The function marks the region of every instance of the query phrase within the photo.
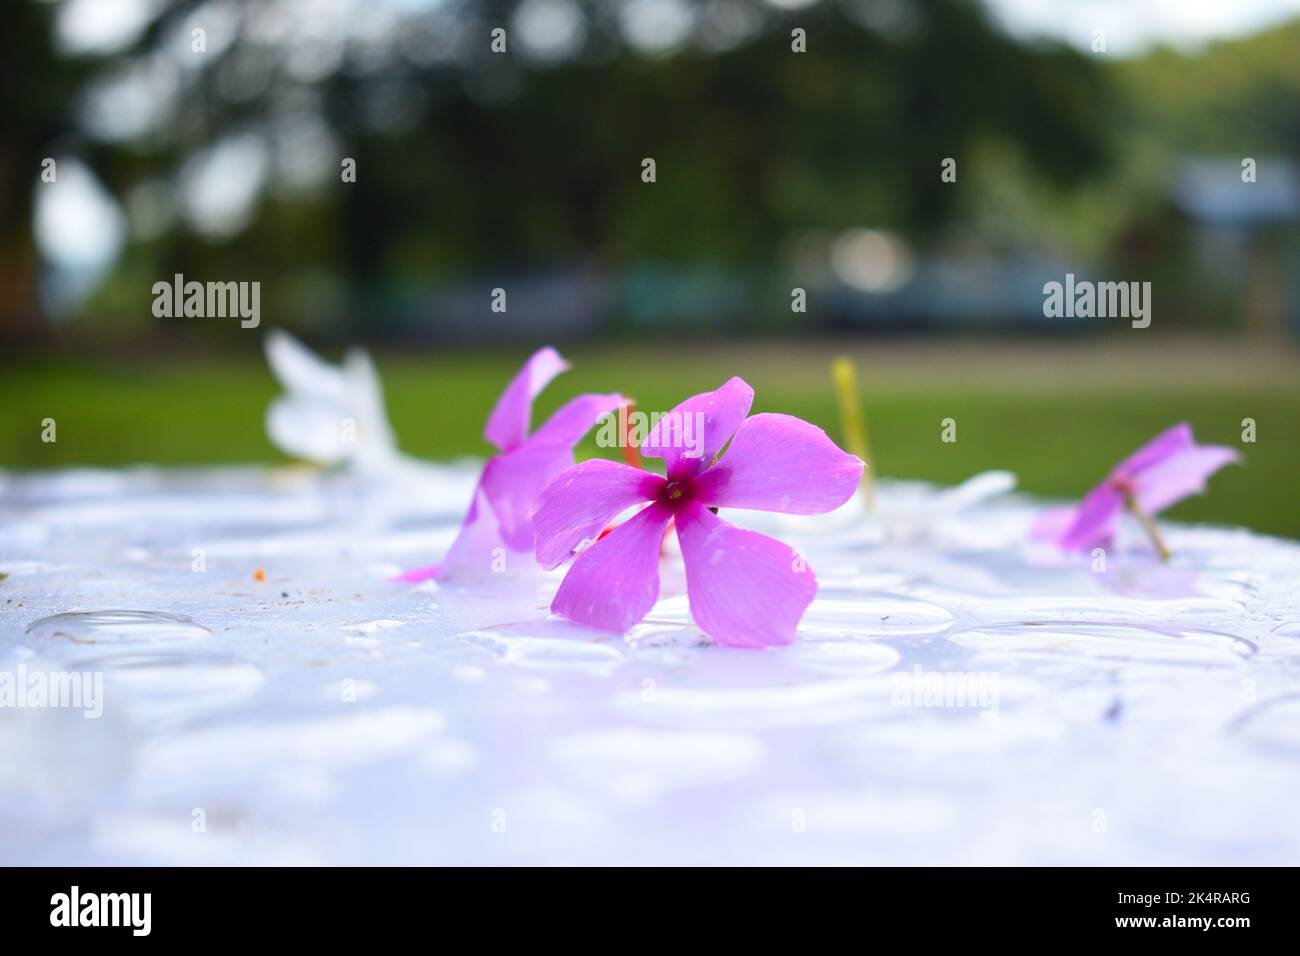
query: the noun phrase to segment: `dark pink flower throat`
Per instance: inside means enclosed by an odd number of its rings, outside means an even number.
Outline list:
[[[657,495],[657,501],[675,510],[683,506],[692,500],[693,496],[692,482],[680,480],[669,480],[663,486]]]

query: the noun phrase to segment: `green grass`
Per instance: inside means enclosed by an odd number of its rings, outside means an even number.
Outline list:
[[[1078,496],[1105,474],[1112,464],[1160,430],[1179,420],[1190,420],[1202,442],[1229,444],[1242,449],[1246,467],[1227,469],[1213,480],[1210,495],[1188,501],[1171,512],[1170,517],[1239,524],[1270,533],[1300,538],[1296,493],[1300,462],[1300,383],[1284,375],[1242,373],[1205,384],[1194,372],[1153,379],[1129,375],[1041,368],[1013,374],[1025,361],[1008,359],[1008,375],[962,371],[963,362],[864,366],[863,395],[878,474],[953,483],[988,468],[1010,468],[1026,491],[1055,496]],[[191,464],[283,461],[264,436],[264,410],[278,389],[258,354],[236,359],[160,359],[154,362],[43,360],[0,364],[0,468],[37,469],[74,465]],[[756,410],[787,412],[812,420],[838,437],[838,421],[825,362],[836,346],[687,347],[671,354],[663,346],[624,345],[568,350],[575,369],[554,383],[538,404],[539,417],[579,391],[624,391],[644,410],[666,410],[687,394],[715,387],[730,374],[744,375],[757,389]],[[485,415],[526,351],[511,350],[378,356],[392,420],[404,451],[430,460],[489,451],[480,434]],[[1241,420],[1257,421],[1258,442],[1241,445]],[[41,442],[41,421],[49,417],[57,421],[57,443]],[[940,442],[942,419],[957,420],[957,443]]]

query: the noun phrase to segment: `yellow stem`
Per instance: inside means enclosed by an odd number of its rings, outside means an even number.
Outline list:
[[[866,506],[870,508],[874,506],[874,481],[867,430],[862,412],[857,382],[857,368],[853,360],[845,355],[833,360],[831,368],[833,382],[838,404],[842,435],[848,450],[866,463],[860,487],[863,493]]]

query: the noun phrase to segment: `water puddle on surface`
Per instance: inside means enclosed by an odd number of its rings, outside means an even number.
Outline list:
[[[349,634],[362,635],[372,635],[379,632],[391,630],[402,626],[404,622],[399,620],[391,619],[377,619],[368,621],[358,622],[342,625],[343,630]]]
[[[75,645],[152,645],[177,643],[211,636],[211,630],[186,616],[162,612],[134,610],[104,610],[98,611],[62,613],[36,620],[27,627],[26,633],[32,637],[44,640],[63,640]]]
[[[549,670],[575,671],[596,676],[610,676],[626,658],[619,639],[619,646],[606,643],[591,643],[592,632],[583,632],[587,638],[555,636],[536,636],[499,629],[485,629],[461,634],[461,639],[482,648],[494,655],[500,663],[520,667]],[[549,622],[543,622],[540,626],[544,629]]]
[[[1276,656],[1288,658],[1300,658],[1300,622],[1288,622],[1272,627],[1261,642],[1261,654],[1268,656]]]
[[[810,636],[829,635],[852,638],[870,638],[904,635],[940,634],[954,624],[954,616],[942,607],[915,599],[896,596],[835,597],[823,590],[808,608],[800,624],[799,631]]]
[[[888,671],[900,661],[900,654],[894,648],[878,643],[849,640],[816,640],[796,643],[784,651],[785,660],[797,666],[808,670],[831,675],[847,675],[860,676]]]
[[[1292,694],[1262,702],[1240,717],[1228,728],[1230,734],[1264,749],[1293,758],[1300,757],[1300,694]]]
[[[1256,644],[1230,634],[1178,625],[1165,626],[1077,621],[1025,621],[982,625],[961,629],[949,635],[950,641],[980,651],[1015,657],[1061,656],[1102,661],[1199,666],[1236,666],[1257,652]]]

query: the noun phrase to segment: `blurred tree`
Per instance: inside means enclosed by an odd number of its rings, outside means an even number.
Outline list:
[[[76,135],[73,113],[76,92],[83,87],[89,72],[87,65],[63,62],[53,49],[51,25],[55,8],[49,4],[25,2],[7,4],[0,33],[0,280],[0,337],[22,338],[37,333],[44,322],[38,287],[39,261],[32,234],[33,200],[45,158],[50,157],[53,145]]]
[[[358,15],[336,18],[289,0],[163,4],[136,42],[109,60],[57,60],[50,51],[48,6],[23,3],[5,35],[6,113],[17,119],[4,144],[3,242],[23,253],[7,259],[6,273],[31,274],[30,214],[33,161],[52,138],[76,130],[71,111],[132,78],[148,77],[150,118],[125,132],[98,123],[97,171],[118,196],[167,183],[180,208],[170,225],[134,243],[117,275],[94,302],[97,317],[118,312],[146,322],[150,283],[174,273],[278,277],[268,297],[281,316],[318,304],[317,319],[374,329],[435,279],[590,265],[616,270],[643,261],[711,264],[769,272],[792,235],[805,231],[877,226],[922,239],[957,213],[963,192],[940,183],[940,163],[992,140],[1016,149],[1027,168],[1057,184],[1077,182],[1106,163],[1115,94],[1093,59],[1059,46],[1022,46],[999,32],[974,0],[899,0],[886,4],[830,0],[794,12],[757,0],[681,3],[691,14],[677,44],[647,52],[673,30],[636,24],[632,4],[538,0],[452,0],[438,4],[356,5]],[[250,189],[247,215],[205,226],[199,195],[206,171],[211,204],[232,203]],[[4,308],[32,311],[30,281]],[[508,52],[491,52],[492,29],[507,28]],[[644,157],[657,160],[657,183],[640,181]],[[358,163],[355,184],[339,177],[344,156]],[[807,53],[792,50],[793,29],[805,30]],[[193,29],[205,29],[206,49],[193,49]]]
[[[1118,64],[1117,77],[1133,114],[1131,124],[1161,139],[1169,148],[1187,152],[1224,154],[1281,153],[1300,163],[1300,32],[1300,18],[1250,36],[1214,42],[1192,54],[1163,48]]]

